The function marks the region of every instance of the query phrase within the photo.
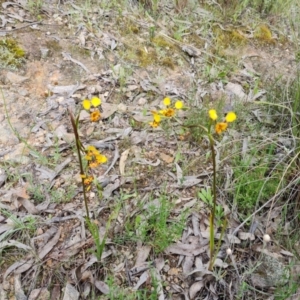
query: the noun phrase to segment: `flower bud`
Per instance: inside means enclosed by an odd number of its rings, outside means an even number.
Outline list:
[[[226,249],[226,254],[229,255],[233,254],[232,253],[232,250],[229,248]]]
[[[269,235],[268,234],[264,234],[263,238],[264,242],[270,242],[271,239]]]

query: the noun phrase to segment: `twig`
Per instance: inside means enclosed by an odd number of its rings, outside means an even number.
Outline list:
[[[82,68],[89,74],[91,73],[84,64],[77,60],[72,58],[70,54],[66,52],[62,52],[62,56],[67,60],[69,60],[78,65]]]
[[[8,30],[0,30],[0,32],[4,32],[8,33],[14,31],[22,29],[33,25],[38,24],[42,25],[42,22],[41,21],[37,21],[32,23],[26,24],[24,25],[19,27]]]
[[[104,176],[108,174],[108,172],[112,169],[116,162],[119,157],[119,152],[116,144],[115,146],[115,152],[113,160],[111,164],[104,174]]]

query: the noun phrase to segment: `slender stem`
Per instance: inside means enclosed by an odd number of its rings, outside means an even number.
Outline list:
[[[75,120],[73,115],[69,108],[68,109],[75,137],[77,153],[79,161],[80,169],[80,173],[81,175],[85,175],[84,171],[83,166],[82,160],[81,153],[82,144],[81,144]],[[85,207],[87,216],[87,220],[90,222],[89,212],[88,205],[84,180],[83,176],[81,176],[83,192]]]
[[[214,225],[216,206],[217,199],[216,192],[216,159],[214,147],[214,140],[211,134],[208,134],[209,142],[212,155],[213,169],[213,184],[212,188],[213,196],[213,207],[211,211],[210,220],[210,259],[209,268],[210,272],[213,268],[214,260],[214,247],[215,249],[214,240]]]
[[[217,252],[218,252],[221,246],[222,240],[224,236],[226,228],[227,228],[227,224],[228,222],[226,216],[225,217],[223,223],[223,224],[220,237],[217,245]],[[216,253],[211,260],[212,260],[212,267],[213,267],[217,256]]]

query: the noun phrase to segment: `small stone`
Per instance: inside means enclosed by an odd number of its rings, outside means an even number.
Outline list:
[[[44,59],[48,57],[50,52],[51,51],[47,48],[41,47],[40,50],[41,54],[41,58]]]

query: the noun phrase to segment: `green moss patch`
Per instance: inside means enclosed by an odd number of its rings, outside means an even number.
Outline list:
[[[5,69],[3,68],[12,69],[16,69],[18,68],[24,63],[25,59],[25,51],[18,44],[14,39],[10,38],[0,39],[0,69]]]

